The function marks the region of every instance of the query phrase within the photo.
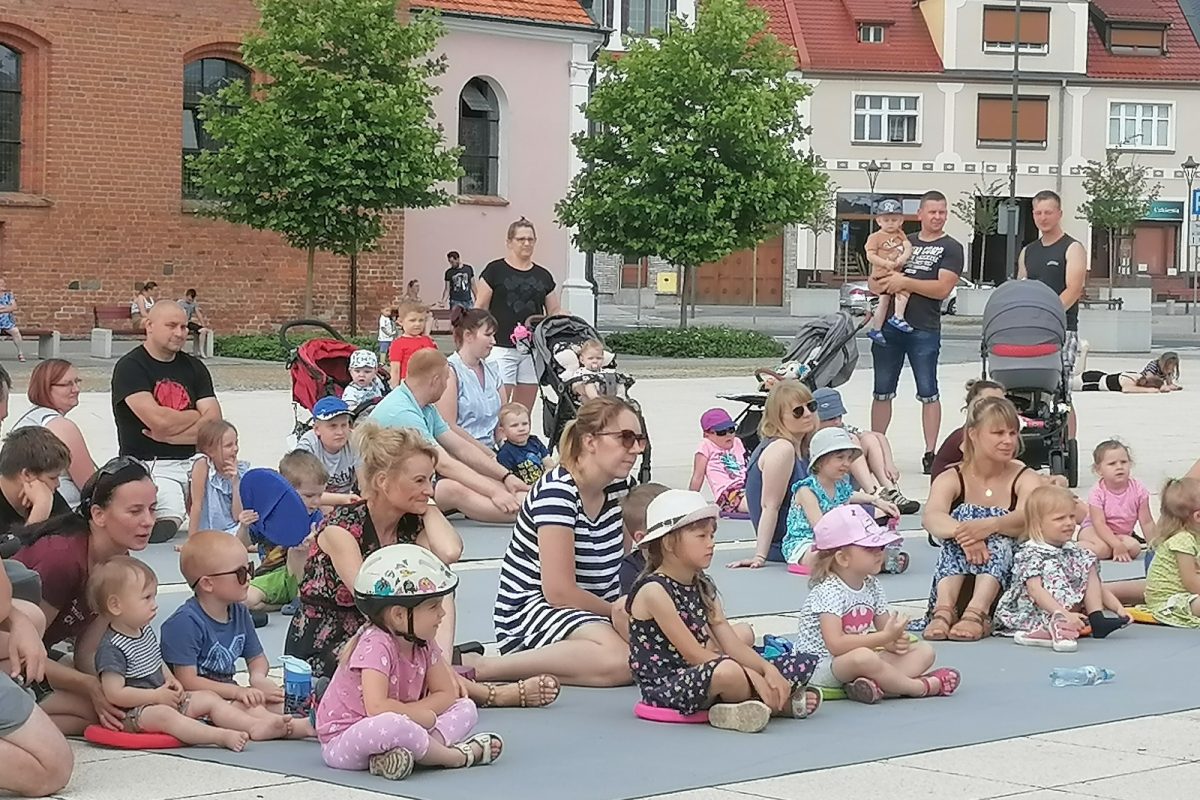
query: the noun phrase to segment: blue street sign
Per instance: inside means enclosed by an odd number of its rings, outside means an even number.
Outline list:
[[[1200,216],[1200,188],[1196,189],[1193,189],[1191,201],[1192,213],[1193,216]]]
[[[843,222],[841,229],[841,242],[847,242],[850,240],[850,226],[849,222]],[[1200,188],[1196,192],[1196,197],[1200,199]]]

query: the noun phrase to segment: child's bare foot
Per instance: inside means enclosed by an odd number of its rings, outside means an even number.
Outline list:
[[[232,751],[237,752],[243,751],[250,737],[246,732],[218,728],[214,728],[214,743]]]
[[[290,717],[283,717],[287,725],[287,729],[285,733],[285,738],[290,739],[301,739],[314,738],[316,735],[315,729],[307,717],[296,718]]]
[[[253,725],[249,726],[248,733],[249,737],[256,741],[264,741],[288,738],[288,733],[292,726],[290,719],[281,715],[274,715],[256,718]]]

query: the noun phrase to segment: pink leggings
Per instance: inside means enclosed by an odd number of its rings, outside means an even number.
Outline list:
[[[464,698],[456,701],[452,706],[439,716],[432,731],[427,730],[404,715],[396,712],[386,712],[365,718],[355,723],[332,739],[322,744],[323,761],[331,768],[347,770],[366,770],[371,756],[399,748],[410,751],[416,761],[420,761],[427,753],[432,735],[437,734],[444,745],[453,745],[464,740],[477,723],[478,713],[473,701]]]

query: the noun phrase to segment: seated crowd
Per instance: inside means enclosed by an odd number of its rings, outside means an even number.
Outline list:
[[[358,422],[346,400],[330,396],[314,404],[312,427],[277,465],[309,515],[294,547],[275,546],[258,535],[259,512],[242,506],[238,431],[224,419],[206,366],[186,353],[187,313],[171,302],[146,308],[146,341],[115,365],[111,395],[121,454],[97,467],[77,426],[66,418],[79,401],[79,375],[67,361],[44,361],[29,382],[30,411],[9,431],[0,455],[0,763],[20,765],[2,774],[0,789],[35,796],[54,794],[69,781],[73,758],[64,738],[95,724],[114,731],[169,733],[184,742],[242,750],[250,741],[315,737],[326,765],[401,780],[418,767],[460,768],[492,763],[504,753],[500,735],[474,732],[481,708],[550,706],[562,686],[638,686],[644,706],[683,716],[705,711],[713,727],[758,732],[776,718],[807,719],[833,691],[870,705],[889,697],[944,697],[954,693],[965,676],[936,662],[931,640],[974,641],[1000,631],[1019,644],[1072,651],[1083,634],[1102,639],[1130,622],[1129,603],[1166,626],[1200,627],[1200,473],[1167,484],[1156,521],[1126,445],[1107,440],[1093,450],[1096,486],[1085,500],[1019,461],[1021,419],[1000,385],[981,380],[969,387],[965,423],[940,450],[922,521],[941,546],[924,618],[912,621],[889,610],[880,573],[907,567],[892,520],[918,509],[895,487],[899,475],[886,437],[849,426],[840,394],[785,379],[766,397],[757,449],[748,454],[727,411],[705,411],[687,490],[634,482],[630,477],[648,442],[640,414],[627,400],[583,389],[553,458],[530,430],[530,410],[506,399],[489,356],[497,324],[485,310],[455,308],[453,357],[423,346],[408,352],[393,391],[376,396],[377,354],[352,359],[361,402],[375,404]],[[717,526],[726,517],[749,517],[756,537],[754,556],[727,566],[756,569],[777,561],[809,578],[793,643],[782,651],[755,646],[760,632],[728,620],[711,570]],[[450,514],[512,525],[492,612],[499,652],[487,655],[479,643],[455,644],[457,563],[464,550]],[[285,713],[283,689],[271,679],[255,616],[279,609],[290,615],[284,653],[309,664],[320,696],[312,718]],[[157,576],[135,554],[177,538],[180,570],[193,595],[155,631]],[[1146,544],[1153,554],[1146,581],[1108,586],[1099,580],[1098,559],[1139,559]],[[579,369],[599,370],[597,354],[584,347]],[[8,375],[0,373],[0,420],[7,412]]]

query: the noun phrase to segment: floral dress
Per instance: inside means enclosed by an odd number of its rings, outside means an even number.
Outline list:
[[[352,590],[342,582],[329,555],[314,540],[309,551],[299,588],[300,610],[292,618],[285,642],[284,653],[306,660],[312,668],[314,678],[333,676],[342,647],[360,628],[365,620],[356,607]],[[322,527],[342,527],[358,542],[363,559],[382,546],[369,515],[367,503],[339,507],[329,515]],[[399,520],[395,533],[396,543],[414,543],[423,528],[423,518],[414,514],[406,514]]]
[[[692,714],[710,705],[709,690],[714,672],[720,662],[731,658],[722,654],[699,666],[690,665],[653,619],[643,620],[630,617],[630,668],[643,700],[648,705],[676,710],[682,714]],[[707,613],[698,582],[687,586],[657,572],[640,579],[630,592],[626,605],[627,610],[632,608],[633,599],[641,588],[652,582],[660,584],[672,599],[684,624],[703,647],[710,640]],[[818,658],[805,652],[781,656],[772,662],[795,689],[806,686],[814,671]]]
[[[835,483],[833,496],[829,495],[816,475],[810,475],[795,483],[791,490],[792,504],[788,507],[786,532],[780,548],[785,561],[795,563],[800,560],[793,557],[801,548],[813,542],[814,532],[807,515],[795,498],[801,488],[808,488],[816,497],[821,514],[825,514],[837,507],[848,504],[854,492],[852,480],[848,476]]]
[[[1073,609],[1082,603],[1091,570],[1097,563],[1096,555],[1072,542],[1068,542],[1061,547],[1030,540],[1017,549],[1012,570],[1012,583],[1002,595],[996,610],[995,620],[1004,630],[1028,632],[1049,626],[1050,614],[1035,603],[1026,586],[1026,582],[1033,578],[1040,578],[1045,589],[1066,609]]]

